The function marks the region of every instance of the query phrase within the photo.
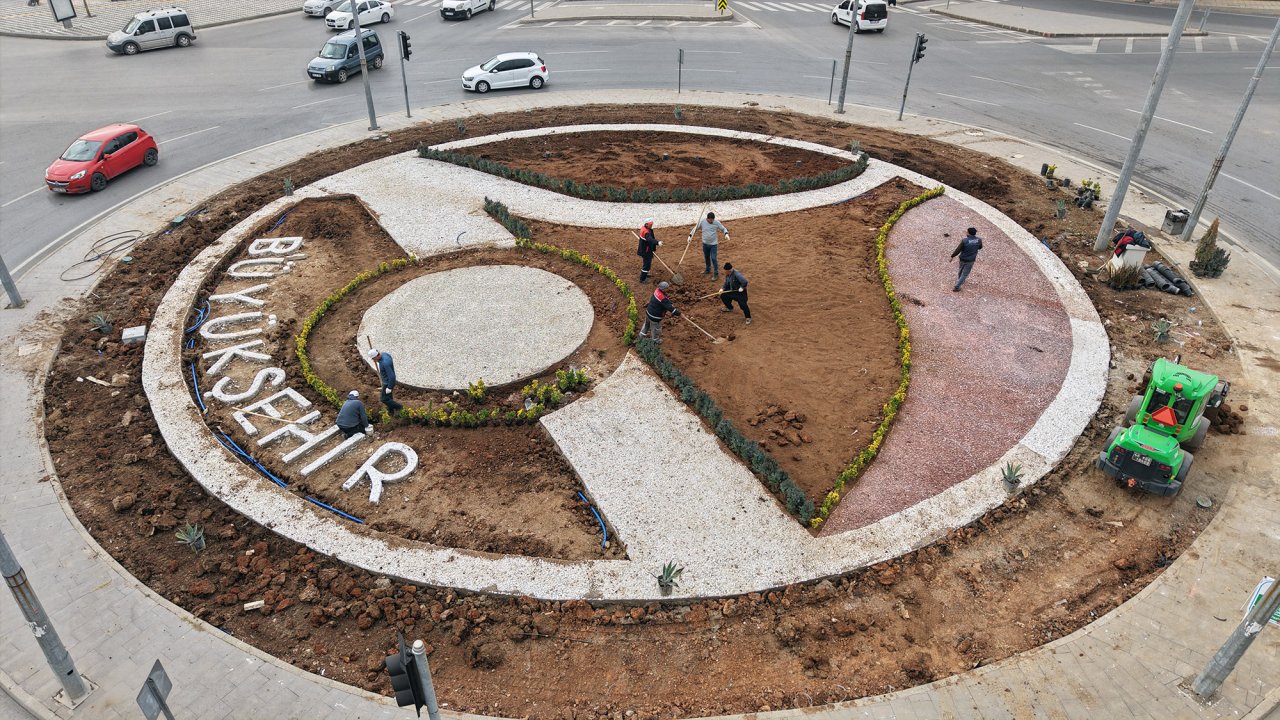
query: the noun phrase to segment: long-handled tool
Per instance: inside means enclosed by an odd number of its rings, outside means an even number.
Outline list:
[[[659,257],[655,250],[654,256],[662,265],[665,268],[672,274],[672,282],[678,285],[682,285],[684,282],[684,276],[674,270]],[[632,230],[632,233],[638,240],[641,239],[639,235]]]
[[[714,293],[702,296],[696,299],[696,301],[699,300],[715,297],[722,295],[726,291],[722,290],[719,290]]]
[[[691,245],[693,235],[696,230],[706,208],[706,204],[704,203],[695,222],[695,224],[688,235],[687,240],[686,247],[679,260],[676,267],[680,268]]]
[[[685,314],[681,314],[681,317],[687,320],[696,328],[701,332],[712,340],[714,344],[720,344],[726,341],[724,338],[716,337],[705,330]]]

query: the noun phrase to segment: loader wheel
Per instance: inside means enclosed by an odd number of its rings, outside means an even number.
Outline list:
[[[1210,424],[1209,420],[1201,415],[1197,429],[1193,436],[1182,444],[1184,449],[1191,451],[1197,451],[1202,447],[1208,431]]]
[[[1144,396],[1139,395],[1132,398],[1127,410],[1124,420],[1126,426],[1134,424],[1136,420],[1144,398]]]
[[[1184,486],[1191,466],[1194,460],[1194,455],[1189,452],[1185,452],[1183,462],[1176,475],[1176,481]]]

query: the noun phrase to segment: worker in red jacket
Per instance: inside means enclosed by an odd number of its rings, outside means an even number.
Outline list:
[[[645,311],[646,315],[640,331],[640,337],[647,337],[651,335],[654,343],[661,344],[661,323],[664,317],[668,312],[673,317],[680,316],[680,312],[674,305],[666,293],[669,288],[669,283],[664,281],[659,283],[648,303]]]
[[[640,283],[647,283],[652,261],[657,248],[662,244],[655,237],[653,226],[654,220],[650,218],[644,222],[638,233],[639,239],[637,254],[643,261],[640,276]]]

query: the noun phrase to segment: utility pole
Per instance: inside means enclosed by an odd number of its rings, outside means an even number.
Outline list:
[[[849,19],[849,28],[841,81],[841,87],[835,112],[842,115],[845,111],[845,102],[848,79],[851,62],[851,56],[856,24],[854,18],[856,10],[856,0],[847,0],[848,9],[850,14]]]
[[[18,604],[50,667],[61,683],[67,699],[73,707],[88,695],[89,691],[28,581],[23,570],[13,553],[2,531],[0,531],[0,572]]]
[[[1280,580],[1273,580],[1269,589],[1258,603],[1252,607],[1246,616],[1192,684],[1192,688],[1196,693],[1205,698],[1212,696],[1235,667],[1238,661],[1270,620],[1280,609]]]
[[[1194,0],[1181,0],[1154,76],[1141,117],[1111,200],[1108,204],[1103,223],[1100,227],[1095,242],[1094,251],[1106,250],[1119,213],[1156,108],[1177,47],[1194,5]]]
[[[9,308],[15,309],[25,307],[25,302],[21,296],[15,283],[7,268],[2,256],[0,256],[0,284],[2,284],[10,300]]]
[[[1240,125],[1264,70],[1280,35],[1280,20],[1278,20],[1247,87],[1246,91],[1228,132],[1211,167],[1202,190],[1187,220],[1181,239],[1185,241],[1190,240],[1205,206],[1209,195]]]
[[[414,666],[424,693],[425,705],[428,711],[429,720],[440,720],[437,700],[433,685],[428,662],[425,652],[425,645],[421,639],[413,641],[412,652],[414,659]]]
[[[369,130],[374,131],[378,129],[374,107],[361,27],[359,21],[359,6],[363,0],[349,0],[351,9],[361,71],[369,117]]]

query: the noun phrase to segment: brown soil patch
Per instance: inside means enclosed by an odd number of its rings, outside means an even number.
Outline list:
[[[706,188],[720,186],[741,186],[753,183],[772,185],[783,179],[814,176],[851,164],[837,157],[796,148],[740,139],[662,132],[625,133],[611,131],[577,133],[516,139],[476,146],[458,151],[493,160],[514,168],[536,171],[551,177],[632,189]]]
[[[1117,365],[1104,407],[1063,464],[1034,488],[925,549],[849,576],[765,595],[681,605],[633,607],[462,596],[452,591],[402,586],[321,557],[233,514],[186,476],[163,448],[137,379],[142,348],[102,339],[87,326],[88,315],[103,311],[118,327],[147,318],[181,266],[245,214],[278,197],[285,176],[300,185],[363,161],[457,136],[454,123],[416,128],[320,154],[264,175],[218,196],[185,227],[137,246],[132,264],[118,266],[69,320],[46,392],[46,430],[59,478],[80,520],[108,552],[157,592],[240,638],[308,671],[388,694],[380,657],[393,648],[397,629],[429,643],[438,694],[450,709],[538,719],[636,712],[636,718],[704,715],[797,707],[879,693],[946,677],[1062,637],[1132,597],[1188,546],[1213,515],[1193,504],[1198,494],[1221,501],[1229,487],[1233,454],[1247,453],[1246,437],[1214,435],[1198,455],[1189,487],[1176,499],[1134,495],[1117,489],[1092,467],[1092,459],[1151,358],[1175,349],[1151,345],[1146,327],[1159,315],[1182,320],[1185,361],[1237,381],[1240,371],[1221,330],[1205,312],[1187,312],[1202,301],[1141,291],[1117,294],[1083,275],[1077,263],[1101,264],[1089,248],[1100,214],[1071,209],[1065,222],[1053,219],[1058,192],[998,160],[922,138],[779,113],[689,107],[684,121],[838,144],[859,140],[872,155],[939,178],[998,207],[1035,234],[1047,236],[1108,320]],[[667,122],[670,106],[570,107],[470,118],[467,127],[473,134],[581,122]],[[209,547],[198,559],[177,545],[168,531],[179,521],[200,522],[211,529]],[[113,390],[74,378],[127,374]],[[242,612],[240,601],[271,599],[264,611]]]
[[[287,466],[279,458],[297,445],[292,440],[260,449],[231,416],[243,403],[227,405],[210,398],[206,421],[230,436],[301,497],[309,496],[362,520],[371,528],[408,539],[479,551],[574,560],[623,556],[619,545],[603,548],[601,528],[586,504],[579,500],[580,483],[544,432],[537,426],[506,426],[464,429],[436,428],[402,422],[380,425],[373,440],[405,442],[419,454],[418,470],[402,481],[385,486],[381,503],[368,503],[367,485],[343,491],[341,485],[365,459],[372,447],[335,460],[304,479],[298,471],[313,455]],[[267,345],[259,350],[272,356],[287,372],[293,386],[331,418],[335,410],[305,383],[294,351],[297,329],[325,297],[359,272],[404,254],[356,199],[305,199],[279,216],[263,222],[250,237],[303,237],[305,257],[290,271],[271,280],[270,289],[256,296],[266,301],[263,312],[277,315],[278,324],[266,332]],[[433,272],[480,264],[521,263],[543,268],[574,281],[588,295],[599,316],[587,341],[564,364],[589,365],[598,379],[618,365],[625,351],[620,340],[627,320],[620,293],[606,278],[580,265],[525,250],[488,250],[447,255],[377,278],[349,294],[313,328],[308,349],[314,371],[333,388],[360,390],[372,416],[379,408],[377,378],[356,349],[365,345],[355,336],[363,313],[374,303],[406,281]],[[477,405],[464,395],[447,396],[406,387],[396,393],[406,406],[440,405],[451,400],[468,407]],[[203,296],[241,291],[262,280],[238,280],[219,273]],[[197,362],[204,390],[212,383],[200,354],[236,341],[211,343],[200,338],[187,357]],[[260,366],[233,362],[225,371],[237,388],[248,387]],[[516,405],[520,398],[504,398],[517,388],[494,388],[484,406]],[[244,311],[242,307],[214,304],[211,319]],[[277,427],[273,421],[250,416],[261,436]],[[227,264],[247,257],[243,248],[226,260]]]
[[[748,277],[753,324],[748,327],[738,306],[726,313],[720,299],[704,297],[721,289],[722,281],[705,274],[699,237],[695,237],[681,270],[686,283],[672,286],[673,302],[698,325],[726,342],[715,344],[690,323],[671,318],[663,323],[664,352],[719,403],[735,426],[768,450],[816,505],[833,487],[837,475],[868,443],[899,380],[897,334],[885,291],[875,270],[875,240],[879,227],[900,203],[924,191],[900,178],[843,204],[741,221],[723,218],[732,240],[720,242],[719,262],[731,262]],[[611,239],[597,229],[556,226],[525,219],[536,240],[576,249],[602,259],[630,281],[638,274],[640,259],[634,255],[635,239],[623,231]],[[687,228],[659,229],[654,234],[665,243],[663,256],[675,267],[687,240]],[[654,285],[634,285],[638,306],[647,301]],[[596,182],[601,175],[584,166],[574,180]],[[661,280],[672,277],[656,263],[654,277]]]

